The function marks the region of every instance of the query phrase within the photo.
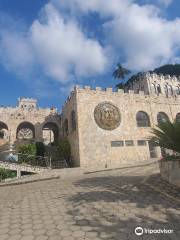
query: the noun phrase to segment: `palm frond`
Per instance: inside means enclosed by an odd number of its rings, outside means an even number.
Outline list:
[[[153,128],[151,132],[153,136],[149,139],[153,142],[163,148],[170,149],[179,153],[180,153],[180,123],[176,122],[171,123],[169,120],[168,122],[164,122],[159,124],[157,127],[158,128]]]

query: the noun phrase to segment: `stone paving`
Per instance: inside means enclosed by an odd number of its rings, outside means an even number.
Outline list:
[[[153,164],[154,165],[135,168],[127,168],[90,174],[75,178],[50,180],[13,186],[5,186],[0,188],[0,240],[97,240],[95,239],[104,240],[106,239],[111,240],[158,239],[175,239],[180,240],[180,203],[177,198],[179,189],[173,188],[174,199],[165,196],[149,187],[151,183],[155,184],[155,179],[159,179],[159,175],[157,165]],[[135,235],[134,230],[136,226],[152,229],[173,229],[173,234],[144,234],[140,236]],[[156,187],[160,186],[167,194],[170,184],[157,182]],[[170,190],[169,194],[172,194]]]

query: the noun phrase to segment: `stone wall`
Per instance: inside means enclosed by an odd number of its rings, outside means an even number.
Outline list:
[[[121,89],[117,92],[113,92],[112,89],[101,90],[99,87],[93,90],[89,87],[81,88],[76,87],[72,95],[65,104],[63,112],[63,122],[66,117],[70,122],[70,112],[73,108],[76,110],[77,126],[76,134],[69,132],[68,136],[72,144],[76,142],[74,158],[75,158],[77,162],[80,161],[80,166],[85,167],[112,167],[121,166],[125,164],[134,164],[144,160],[145,161],[150,158],[150,153],[148,139],[150,136],[150,127],[137,127],[136,118],[137,111],[142,111],[147,113],[150,119],[151,127],[155,127],[157,124],[157,116],[158,112],[165,112],[172,122],[176,117],[176,114],[180,112],[180,98],[172,96],[168,98],[162,95],[159,96],[145,95],[143,91],[136,95],[132,90],[125,94]],[[121,121],[119,126],[113,130],[105,130],[99,127],[96,122],[94,116],[94,111],[97,105],[104,102],[107,102],[112,104],[119,109]],[[124,141],[128,141],[133,139],[134,146],[126,146]],[[138,146],[137,141],[144,140],[146,141],[146,145],[142,146]],[[116,145],[118,142],[123,141],[124,146],[111,146],[114,141]],[[156,158],[161,156],[159,148],[153,150],[156,151]],[[77,147],[79,152],[77,155]]]
[[[148,96],[148,94],[153,95],[159,95],[159,90],[157,89],[160,89],[160,93],[163,95],[180,95],[180,78],[178,78],[175,76],[171,77],[170,75],[158,75],[154,73],[152,74],[148,73],[141,74],[137,80],[132,82],[127,83],[126,88],[125,86],[126,91],[127,89],[134,90],[135,93],[138,93],[140,91],[144,91]],[[167,87],[167,91],[166,89]]]
[[[40,108],[36,106],[36,100],[28,98],[29,99],[21,98],[23,99],[19,99],[19,105],[15,107],[0,107],[0,129],[4,129],[7,132],[5,141],[9,141],[13,144],[17,139],[17,132],[20,125],[26,123],[30,125],[31,125],[34,130],[34,134],[33,138],[37,141],[43,141],[43,127],[46,123],[51,122],[57,125],[59,131],[59,135],[61,135],[61,125],[60,116],[55,108],[52,109],[48,108]]]
[[[161,161],[159,162],[161,177],[165,180],[179,187],[180,187],[180,160],[174,160],[170,161]]]
[[[63,137],[68,137],[68,139],[71,145],[72,161],[73,159],[74,164],[76,167],[80,166],[79,146],[79,121],[78,119],[79,117],[77,113],[78,113],[77,107],[78,107],[76,95],[76,91],[74,92],[72,92],[71,95],[65,103],[64,107],[62,109],[62,116],[61,114],[62,120],[62,126],[61,126],[63,133]],[[72,111],[76,112],[75,113],[76,126],[75,129],[73,129],[71,115]],[[65,126],[64,126],[66,119],[68,122],[68,133],[65,132]]]

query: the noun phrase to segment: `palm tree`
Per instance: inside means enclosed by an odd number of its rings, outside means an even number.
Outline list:
[[[114,72],[113,73],[113,77],[119,79],[123,79],[124,81],[125,76],[131,73],[130,70],[129,70],[125,68],[119,63],[118,63],[116,68]],[[116,88],[119,88],[117,89],[121,88],[123,89],[124,88],[124,84],[122,80],[121,80],[119,84],[116,85]]]
[[[153,135],[151,139],[149,139],[157,145],[165,149],[169,149],[174,151],[178,153],[180,153],[180,123],[175,121],[173,123],[169,121],[165,122],[163,122],[159,124],[157,128],[153,128],[151,132]]]
[[[123,79],[125,78],[125,76],[131,73],[130,70],[129,70],[125,68],[119,63],[118,63],[116,68],[114,72],[113,71],[113,76],[114,78]]]

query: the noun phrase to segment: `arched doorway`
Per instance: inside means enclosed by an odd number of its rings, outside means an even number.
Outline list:
[[[56,144],[58,142],[59,138],[59,130],[57,124],[53,122],[48,122],[44,124],[42,130],[43,136],[43,140],[46,145],[52,144]]]
[[[23,123],[19,124],[18,129],[17,127],[16,138],[18,140],[30,140],[35,138],[35,129],[33,124],[29,122],[21,122]]]
[[[0,139],[7,140],[8,138],[8,127],[5,123],[0,121]]]

